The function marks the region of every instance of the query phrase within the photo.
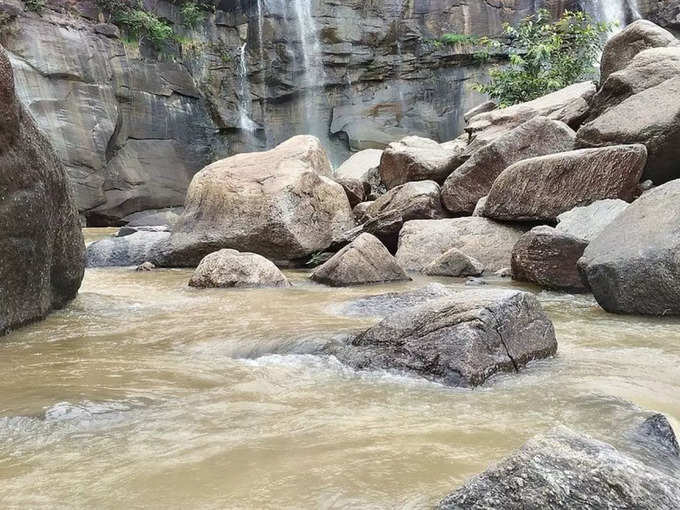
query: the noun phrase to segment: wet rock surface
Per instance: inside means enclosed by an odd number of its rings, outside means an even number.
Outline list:
[[[138,231],[128,235],[106,238],[92,243],[87,246],[86,255],[87,267],[91,268],[98,267],[131,266],[136,266],[154,259],[160,246],[170,238],[170,232],[164,231]]]
[[[268,287],[291,287],[290,283],[280,270],[270,261],[259,255],[251,253],[245,253],[229,249],[223,249],[208,255],[203,259],[195,270],[189,282],[189,286],[200,288],[245,288]]]

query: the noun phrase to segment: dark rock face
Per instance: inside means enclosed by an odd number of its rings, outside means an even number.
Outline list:
[[[363,233],[337,253],[330,259],[322,265],[315,269],[311,275],[312,280],[332,286],[337,287],[396,281],[406,281],[410,279],[384,245],[375,237],[367,233]]]
[[[602,115],[581,127],[577,133],[577,145],[581,147],[598,147],[619,144],[643,144],[647,147],[648,159],[643,178],[652,180],[656,185],[680,177],[680,103],[680,75],[632,96],[608,110]]]
[[[12,69],[5,51],[0,46],[0,335],[27,323],[44,318],[51,310],[61,308],[76,296],[84,274],[84,244],[77,213],[66,173],[46,137],[40,132],[30,114],[25,110],[16,97]]]
[[[392,189],[379,197],[366,208],[365,213],[366,219],[377,218],[390,211],[397,211],[401,217],[403,222],[415,219],[439,219],[447,216],[441,204],[439,184],[432,181],[420,181],[418,182],[410,182]]]
[[[627,145],[565,152],[521,161],[507,168],[494,182],[484,206],[483,215],[489,218],[506,221],[555,221],[558,215],[575,207],[587,205],[597,200],[618,198],[627,201],[632,201],[647,160],[647,151],[643,145]]]
[[[140,231],[120,237],[103,238],[88,245],[86,255],[88,267],[137,266],[156,257],[156,251],[162,243],[166,242],[170,236],[170,232],[164,231]]]
[[[544,288],[577,292],[584,292],[589,289],[583,282],[577,267],[577,262],[581,257],[588,243],[584,240],[573,237],[547,226],[539,226],[526,233],[519,240],[512,251],[512,275],[513,279],[534,283]]]
[[[215,162],[204,169],[195,176],[187,195],[184,212],[175,225],[170,238],[158,255],[158,266],[194,267],[205,255],[223,248],[230,248],[259,254],[276,261],[300,259],[327,248],[354,224],[351,209],[344,189],[329,177],[331,173],[330,164],[325,152],[316,137],[296,136],[269,151],[260,153],[245,153]]]
[[[680,447],[673,429],[666,416],[657,413],[644,420],[634,432],[633,439],[652,450],[660,450],[673,457],[680,457]]]
[[[396,257],[401,266],[410,271],[420,271],[438,257],[452,248],[456,248],[483,264],[487,271],[494,271],[509,266],[513,247],[525,230],[519,227],[495,222],[486,218],[470,217],[438,220],[415,220],[407,222],[400,232],[398,249]]]
[[[398,312],[407,310],[433,300],[453,295],[453,291],[443,285],[436,283],[431,283],[426,286],[413,291],[384,293],[360,298],[342,305],[339,307],[338,311],[341,315],[356,316],[366,316],[383,317]]]
[[[420,306],[388,316],[378,324],[358,336],[348,344],[330,348],[339,360],[358,369],[390,369],[416,375],[451,386],[478,386],[498,372],[517,372],[532,360],[553,356],[557,349],[553,326],[534,296],[526,292],[469,290],[449,297],[428,302]]]
[[[598,303],[608,312],[655,315],[680,315],[680,260],[677,255],[680,248],[680,180],[675,180],[658,187],[644,194],[608,225],[605,230],[590,243],[578,265],[584,277],[588,282]]]
[[[223,249],[208,255],[202,260],[194,272],[189,282],[189,286],[200,288],[242,288],[265,287],[291,287],[290,283],[280,270],[270,261],[259,255],[251,253],[244,253],[228,249]]]
[[[587,509],[601,510],[614,508],[624,510],[671,510],[680,507],[680,479],[646,464],[606,443],[594,439],[586,435],[576,433],[565,427],[557,427],[546,434],[529,440],[521,449],[504,460],[498,465],[473,478],[441,502],[438,508],[442,510],[473,509],[539,510]]]
[[[609,39],[604,47],[601,62],[601,79],[604,84],[610,75],[626,67],[639,52],[649,48],[664,47],[679,44],[671,33],[651,22],[646,20],[639,20],[631,24],[623,30]]]
[[[498,138],[472,154],[470,158],[447,178],[442,188],[442,202],[449,211],[457,214],[472,213],[479,200],[488,194],[495,180],[501,172],[514,163],[522,160],[554,153],[568,151],[574,148],[576,133],[564,123],[541,117],[535,117]]]
[[[351,207],[353,208],[360,203],[364,202],[370,190],[370,186],[357,179],[345,178],[347,179],[336,179],[336,181],[343,187]]]

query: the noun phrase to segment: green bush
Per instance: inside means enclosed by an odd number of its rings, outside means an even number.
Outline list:
[[[199,5],[193,2],[186,2],[181,5],[180,11],[182,18],[182,24],[186,27],[190,29],[196,28],[201,21],[205,18],[205,14]]]
[[[124,30],[129,38],[140,40],[148,40],[158,50],[162,50],[169,43],[175,40],[175,35],[172,26],[167,22],[161,19],[156,15],[143,9],[141,2],[139,3],[129,2],[125,0],[97,0],[98,6],[112,17],[111,21]]]
[[[587,78],[596,73],[595,65],[604,43],[603,35],[612,28],[612,24],[595,23],[590,16],[582,12],[566,11],[559,19],[554,21],[547,10],[540,10],[537,14],[525,18],[515,27],[506,24],[504,28],[511,49],[509,65],[493,67],[489,73],[489,82],[475,85],[476,89],[496,100],[501,107],[528,101],[557,90]],[[488,40],[483,43],[488,47],[501,45],[500,41]]]
[[[27,10],[32,12],[41,13],[44,8],[46,4],[45,0],[25,0],[25,5]]]

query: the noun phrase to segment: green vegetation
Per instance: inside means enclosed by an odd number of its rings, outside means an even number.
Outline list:
[[[604,40],[602,36],[612,28],[612,24],[595,23],[589,15],[582,12],[567,11],[557,20],[553,20],[548,10],[540,10],[537,14],[525,18],[515,27],[505,24],[505,31],[510,49],[510,64],[505,66],[496,66],[489,71],[489,83],[475,85],[476,89],[496,100],[501,107],[528,101],[570,85],[595,74],[595,64],[603,46]],[[501,47],[501,42],[488,39],[481,42],[488,47]]]
[[[25,5],[27,10],[32,12],[41,13],[44,8],[46,4],[45,0],[25,0]]]
[[[203,21],[205,17],[205,13],[198,4],[191,2],[186,2],[181,6],[180,10],[182,18],[182,23],[186,28],[193,29],[197,27],[201,21]]]

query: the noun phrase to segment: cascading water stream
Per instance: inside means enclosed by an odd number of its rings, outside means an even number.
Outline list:
[[[239,127],[243,130],[250,133],[254,132],[256,125],[251,118],[252,110],[252,101],[250,93],[250,86],[248,77],[247,58],[247,43],[243,43],[239,50],[239,63],[238,67],[239,89],[239,103],[238,107],[239,113]]]
[[[599,11],[598,15],[600,20],[607,23],[614,23],[615,25],[612,29],[612,33],[616,33],[620,31],[632,20],[641,19],[636,0],[599,0],[598,5]]]

